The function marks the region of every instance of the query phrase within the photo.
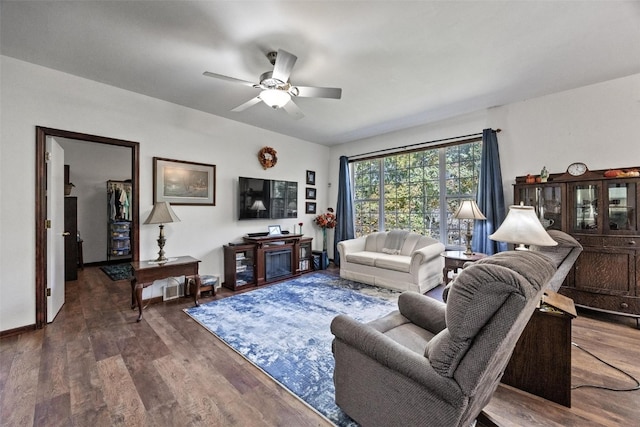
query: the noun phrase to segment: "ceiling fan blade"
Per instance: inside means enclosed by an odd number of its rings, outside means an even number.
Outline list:
[[[300,108],[291,100],[285,104],[282,108],[291,116],[295,119],[298,120],[304,117],[304,114]]]
[[[342,89],[340,88],[333,88],[311,87],[295,86],[298,92],[297,96],[302,97],[324,98],[341,99]]]
[[[259,96],[254,98],[253,98],[246,102],[231,110],[233,112],[239,112],[243,111],[256,104],[262,101]]]
[[[287,83],[294,65],[297,60],[296,56],[284,50],[280,49],[277,54],[272,76],[272,78],[279,80],[284,83]]]
[[[246,85],[246,86],[255,87],[254,83],[239,79],[210,72],[206,71],[202,74],[209,77],[211,77],[216,78]]]

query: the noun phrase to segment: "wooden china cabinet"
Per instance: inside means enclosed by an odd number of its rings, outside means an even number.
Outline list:
[[[546,183],[526,183],[526,177],[517,177],[514,189],[514,200],[516,204],[523,203],[534,207],[541,222],[546,228],[564,231],[580,242],[584,249],[558,292],[573,299],[576,305],[640,318],[640,177],[629,176],[605,177],[606,170],[590,171],[586,168],[577,174],[564,173],[551,175]],[[636,170],[640,168],[626,168],[622,171]]]

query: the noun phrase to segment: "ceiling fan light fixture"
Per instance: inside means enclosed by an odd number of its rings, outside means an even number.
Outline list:
[[[278,89],[266,89],[261,92],[259,96],[262,101],[270,107],[276,109],[280,108],[287,104],[291,100],[291,96],[286,91]]]

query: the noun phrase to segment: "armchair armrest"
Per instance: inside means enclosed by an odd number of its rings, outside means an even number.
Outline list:
[[[460,398],[461,391],[458,385],[453,379],[442,376],[435,371],[426,357],[411,350],[401,345],[380,332],[345,315],[339,315],[331,322],[331,331],[338,341],[356,349],[381,365],[413,380],[436,395],[453,404]]]
[[[446,322],[445,318],[446,310],[446,304],[432,298],[420,294],[416,292],[406,291],[399,296],[398,303],[399,310],[402,315],[421,328],[436,334],[446,328]]]
[[[441,256],[441,253],[445,251],[445,246],[441,242],[437,242],[414,251],[411,256],[411,260],[410,271],[416,271],[421,264],[428,262],[436,258]]]

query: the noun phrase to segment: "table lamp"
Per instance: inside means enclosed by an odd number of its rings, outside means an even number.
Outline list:
[[[550,237],[538,219],[532,206],[526,206],[522,205],[513,205],[509,207],[509,212],[503,223],[500,226],[489,238],[495,241],[499,241],[516,244],[515,250],[529,250],[525,245],[548,246],[554,246],[558,243]]]
[[[159,248],[158,257],[154,262],[161,264],[165,263],[169,260],[166,257],[163,249],[166,241],[164,234],[164,223],[180,222],[180,220],[171,208],[169,202],[157,202],[146,220],[145,220],[144,224],[159,224],[160,233],[157,240]]]
[[[464,200],[460,205],[454,215],[454,218],[459,219],[467,219],[466,246],[466,251],[463,253],[468,256],[473,254],[471,247],[472,238],[471,225],[471,220],[486,220],[486,218],[480,210],[475,201],[471,200]]]
[[[265,211],[267,209],[266,208],[262,200],[255,200],[251,207],[248,209],[256,211],[256,218],[258,218],[260,214],[261,211]]]

